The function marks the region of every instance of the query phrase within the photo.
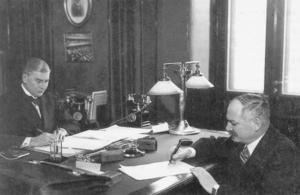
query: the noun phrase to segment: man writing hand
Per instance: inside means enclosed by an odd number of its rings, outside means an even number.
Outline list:
[[[80,132],[80,129],[77,122],[65,111],[61,112],[57,110],[57,104],[55,96],[50,92],[46,92],[49,83],[51,70],[46,62],[38,58],[33,58],[28,60],[23,70],[22,77],[22,82],[20,87],[11,90],[1,97],[0,104],[1,104],[0,119],[1,126],[0,133],[3,135],[17,136],[21,147],[50,145],[57,137],[62,140],[67,135],[71,135]]]

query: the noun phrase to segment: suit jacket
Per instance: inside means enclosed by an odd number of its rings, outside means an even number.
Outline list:
[[[19,88],[2,96],[0,100],[0,133],[5,135],[20,136],[24,138],[23,141],[27,137],[33,137],[38,135],[41,133],[37,130],[38,128],[46,132],[53,133],[56,128],[59,127],[66,129],[70,136],[71,135],[80,132],[80,129],[77,122],[73,119],[71,115],[64,111],[62,112],[57,109],[56,102],[55,98],[53,94],[49,92],[45,92],[41,98],[41,105],[40,110],[42,114],[43,118],[41,119],[35,107],[32,103],[30,98],[24,92],[21,86]]]
[[[221,176],[220,187],[218,190],[218,195],[247,194],[255,194],[259,195],[268,194],[272,195],[276,194],[285,195],[299,194],[298,190],[300,182],[300,152],[293,142],[283,135],[279,133],[279,131],[272,126],[270,126],[266,133],[262,138],[251,155],[247,162],[243,164],[239,156],[241,151],[243,150],[244,144],[236,143],[231,140],[231,138],[220,138],[216,139],[212,137],[211,138],[201,139],[194,143],[192,146],[196,151],[196,158],[215,158],[219,160],[219,163],[223,165],[223,170],[217,178]]]

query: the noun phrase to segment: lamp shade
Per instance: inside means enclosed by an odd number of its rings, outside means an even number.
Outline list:
[[[195,89],[204,88],[210,88],[215,86],[207,80],[204,76],[200,75],[195,75],[191,77],[187,80],[186,85],[187,88],[197,88]]]
[[[179,94],[183,92],[180,88],[179,88],[170,80],[168,81],[159,81],[149,90],[148,94],[151,95],[168,95]]]

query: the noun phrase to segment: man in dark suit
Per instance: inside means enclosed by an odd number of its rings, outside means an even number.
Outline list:
[[[255,194],[259,195],[266,194],[278,194],[282,195],[287,194],[298,194],[297,190],[300,183],[300,153],[295,144],[282,134],[270,124],[270,110],[268,102],[264,95],[250,94],[244,94],[233,99],[230,103],[228,107],[226,116],[228,121],[226,129],[231,135],[229,138],[208,138],[200,139],[193,144],[190,148],[181,149],[171,157],[175,160],[194,157],[199,159],[204,158],[214,158],[218,160],[219,164],[223,164],[224,170],[217,176],[221,178],[216,179],[204,169],[200,167],[196,167],[191,170],[205,190],[210,194],[226,195],[239,194]],[[173,147],[170,152],[174,151]]]
[[[56,138],[62,139],[67,135],[71,135],[80,132],[80,129],[76,121],[66,112],[57,110],[55,95],[49,92],[45,92],[48,86],[51,70],[46,62],[37,58],[33,58],[28,60],[22,74],[22,84],[17,88],[2,96],[0,102],[0,131],[1,137],[13,136],[14,137],[20,137],[13,140],[19,140],[19,144],[21,147],[34,146],[41,146],[51,144]]]

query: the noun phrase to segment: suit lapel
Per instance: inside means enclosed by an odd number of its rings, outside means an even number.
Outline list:
[[[253,152],[248,161],[246,164],[246,165],[265,164],[263,163],[267,161],[269,155],[268,155],[273,148],[273,144],[274,144],[272,140],[276,140],[274,138],[277,130],[275,128],[271,127],[267,130],[267,132],[266,133],[260,141]]]
[[[23,111],[23,116],[25,116],[29,122],[29,123],[38,128],[41,128],[41,122],[40,117],[36,109],[32,103],[33,102],[30,102],[26,96],[26,94],[24,94],[22,98],[21,104],[23,104],[22,109],[23,107],[22,113]]]

